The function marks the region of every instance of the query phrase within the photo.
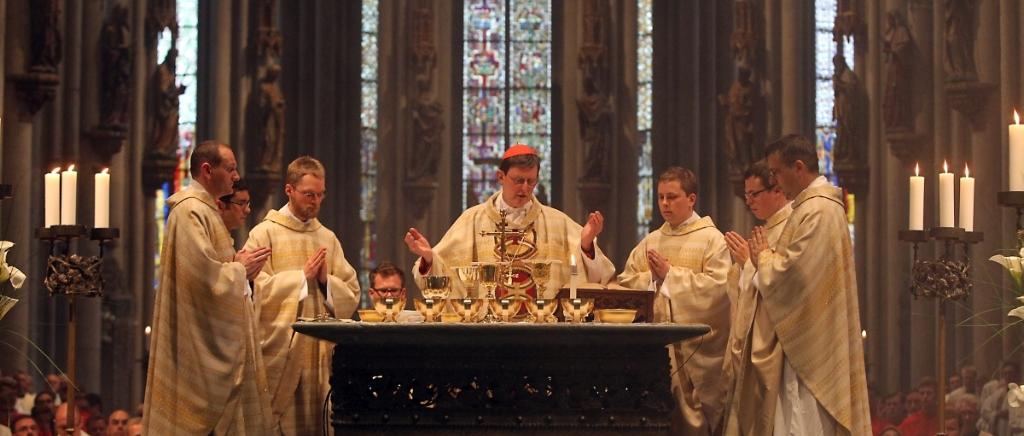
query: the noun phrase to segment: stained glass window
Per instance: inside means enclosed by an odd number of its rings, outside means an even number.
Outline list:
[[[179,164],[173,180],[165,183],[155,194],[155,218],[157,230],[157,244],[153,259],[159,271],[159,258],[164,237],[164,228],[169,210],[165,202],[169,196],[187,186],[190,180],[187,175],[188,171],[188,156],[195,143],[195,129],[197,117],[198,93],[197,71],[198,67],[198,52],[199,0],[176,0],[176,8],[178,31],[176,40],[169,29],[164,29],[157,38],[157,61],[163,62],[172,45],[178,50],[175,65],[175,74],[178,84],[185,86],[185,92],[179,96],[179,146],[177,152]],[[159,274],[155,274],[154,280],[158,280]],[[159,284],[154,283],[154,289]]]
[[[361,284],[364,289],[369,287],[368,274],[376,264],[376,246],[375,213],[377,189],[377,125],[378,115],[377,96],[378,72],[377,68],[378,58],[378,39],[379,9],[378,0],[362,0],[361,39],[362,54],[361,81],[361,185],[360,218],[363,224],[362,235],[362,242],[360,250],[361,268],[359,276]]]
[[[837,0],[815,0],[815,69],[816,75],[815,98],[815,131],[820,171],[834,183],[836,179],[833,169],[832,153],[836,137],[836,124],[833,118],[834,96],[834,88],[832,78],[835,71],[833,59],[841,49],[848,66],[853,70],[854,64],[853,43],[844,41],[839,44],[832,39],[837,13]]]
[[[463,104],[463,207],[479,204],[499,188],[494,176],[503,151],[511,144],[524,143],[535,147],[542,158],[537,194],[544,201],[551,191],[551,0],[465,0],[463,14],[464,25]]]
[[[653,24],[653,0],[638,0],[637,4],[638,28],[637,43],[637,119],[638,141],[640,145],[640,151],[638,161],[638,169],[637,236],[641,239],[647,235],[650,230],[653,211],[653,178],[651,134],[652,126]]]

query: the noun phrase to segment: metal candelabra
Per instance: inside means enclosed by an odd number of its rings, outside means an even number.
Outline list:
[[[937,371],[936,378],[938,386],[938,422],[945,423],[946,324],[945,320],[946,302],[950,300],[959,300],[969,297],[973,287],[970,277],[970,245],[981,242],[984,237],[982,232],[966,231],[962,228],[944,227],[937,227],[929,230],[904,230],[899,232],[899,240],[913,244],[913,259],[911,293],[915,298],[923,297],[935,299],[935,309],[938,334],[937,341]],[[919,255],[919,245],[932,240],[943,243],[944,249],[937,259],[922,259]],[[962,258],[957,255],[957,247],[962,247]],[[945,435],[944,431],[940,429],[938,435]]]
[[[48,243],[47,273],[43,283],[51,296],[62,294],[68,296],[68,308],[67,371],[68,381],[66,402],[71,405],[75,405],[76,375],[76,297],[101,297],[103,292],[102,265],[104,245],[119,237],[119,228],[100,228],[88,229],[83,225],[57,225],[37,229],[35,237]],[[95,256],[84,256],[72,252],[72,241],[87,237],[99,244],[99,254]],[[76,424],[75,407],[68,407],[67,432],[73,435]]]

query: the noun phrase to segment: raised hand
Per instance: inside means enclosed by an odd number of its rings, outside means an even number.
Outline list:
[[[655,277],[656,281],[663,281],[669,272],[671,266],[667,258],[663,256],[655,250],[647,250],[647,257],[649,268],[652,273]]]
[[[243,249],[237,252],[234,257],[234,261],[242,263],[245,268],[247,280],[253,281],[259,273],[271,254],[271,248],[267,247],[260,247],[252,250]]]
[[[738,264],[742,267],[750,257],[750,248],[747,240],[737,233],[732,231],[729,231],[724,234],[725,239],[732,258],[734,263]]]
[[[593,249],[593,242],[598,235],[603,231],[604,218],[600,211],[596,211],[589,214],[588,218],[581,232],[581,248],[586,252],[591,252]]]
[[[419,231],[414,228],[410,228],[403,240],[411,252],[421,257],[428,264],[432,263],[432,248],[428,240]]]

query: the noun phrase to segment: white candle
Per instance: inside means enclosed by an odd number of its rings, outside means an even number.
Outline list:
[[[940,208],[939,227],[955,227],[954,216],[954,178],[953,174],[948,172],[948,164],[944,160],[944,172],[939,174],[939,195]]]
[[[94,228],[106,228],[110,227],[109,222],[109,210],[110,176],[106,168],[102,172],[95,174],[95,195]]]
[[[1024,191],[1024,125],[1020,124],[1019,116],[1016,110],[1014,112],[1014,124],[1009,126],[1009,142],[1008,165],[1009,191]]]
[[[969,232],[973,231],[974,205],[975,179],[969,176],[969,169],[965,164],[965,170],[964,177],[960,177],[960,227]]]
[[[571,253],[570,262],[570,299],[577,299],[577,282],[578,272],[575,255]]]
[[[77,194],[77,173],[74,169],[73,163],[67,170],[61,173],[61,202],[60,225],[76,225]]]
[[[44,227],[50,227],[59,224],[60,214],[60,168],[56,167],[51,172],[44,175]]]
[[[923,230],[924,194],[924,177],[919,175],[919,165],[915,163],[915,175],[910,177],[909,220],[909,230]]]

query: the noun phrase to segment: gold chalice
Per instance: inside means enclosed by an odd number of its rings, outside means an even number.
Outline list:
[[[404,308],[406,304],[406,298],[403,294],[401,297],[373,297],[374,309],[383,315],[382,322],[397,322],[397,316]]]
[[[478,278],[480,285],[482,285],[486,291],[484,298],[492,301],[495,297],[495,290],[499,282],[501,271],[500,265],[497,263],[480,263],[477,265],[478,269]]]
[[[425,298],[423,299],[414,299],[414,305],[417,311],[424,316],[424,322],[434,322],[443,311],[445,306],[444,301],[446,300],[431,298]]]
[[[551,273],[552,265],[560,262],[556,260],[537,260],[529,262],[532,279],[536,287],[536,292],[537,298],[544,298],[545,294],[546,286],[550,279]]]
[[[455,309],[455,311],[462,317],[462,322],[471,323],[476,322],[479,317],[485,300],[481,299],[467,298],[455,299],[449,301]]]
[[[518,298],[504,298],[497,300],[488,300],[490,312],[502,322],[509,322],[511,318],[517,314],[521,308],[523,300]]]
[[[529,321],[537,323],[552,323],[558,321],[553,314],[558,307],[557,300],[537,298],[539,299],[531,300],[527,299],[526,304],[528,311],[530,314]]]
[[[462,266],[454,267],[457,273],[460,281],[462,282],[466,293],[465,297],[478,297],[477,283],[478,279],[478,265],[469,265],[467,266]]]
[[[594,298],[564,298],[560,300],[564,319],[568,322],[581,323],[594,310]]]

